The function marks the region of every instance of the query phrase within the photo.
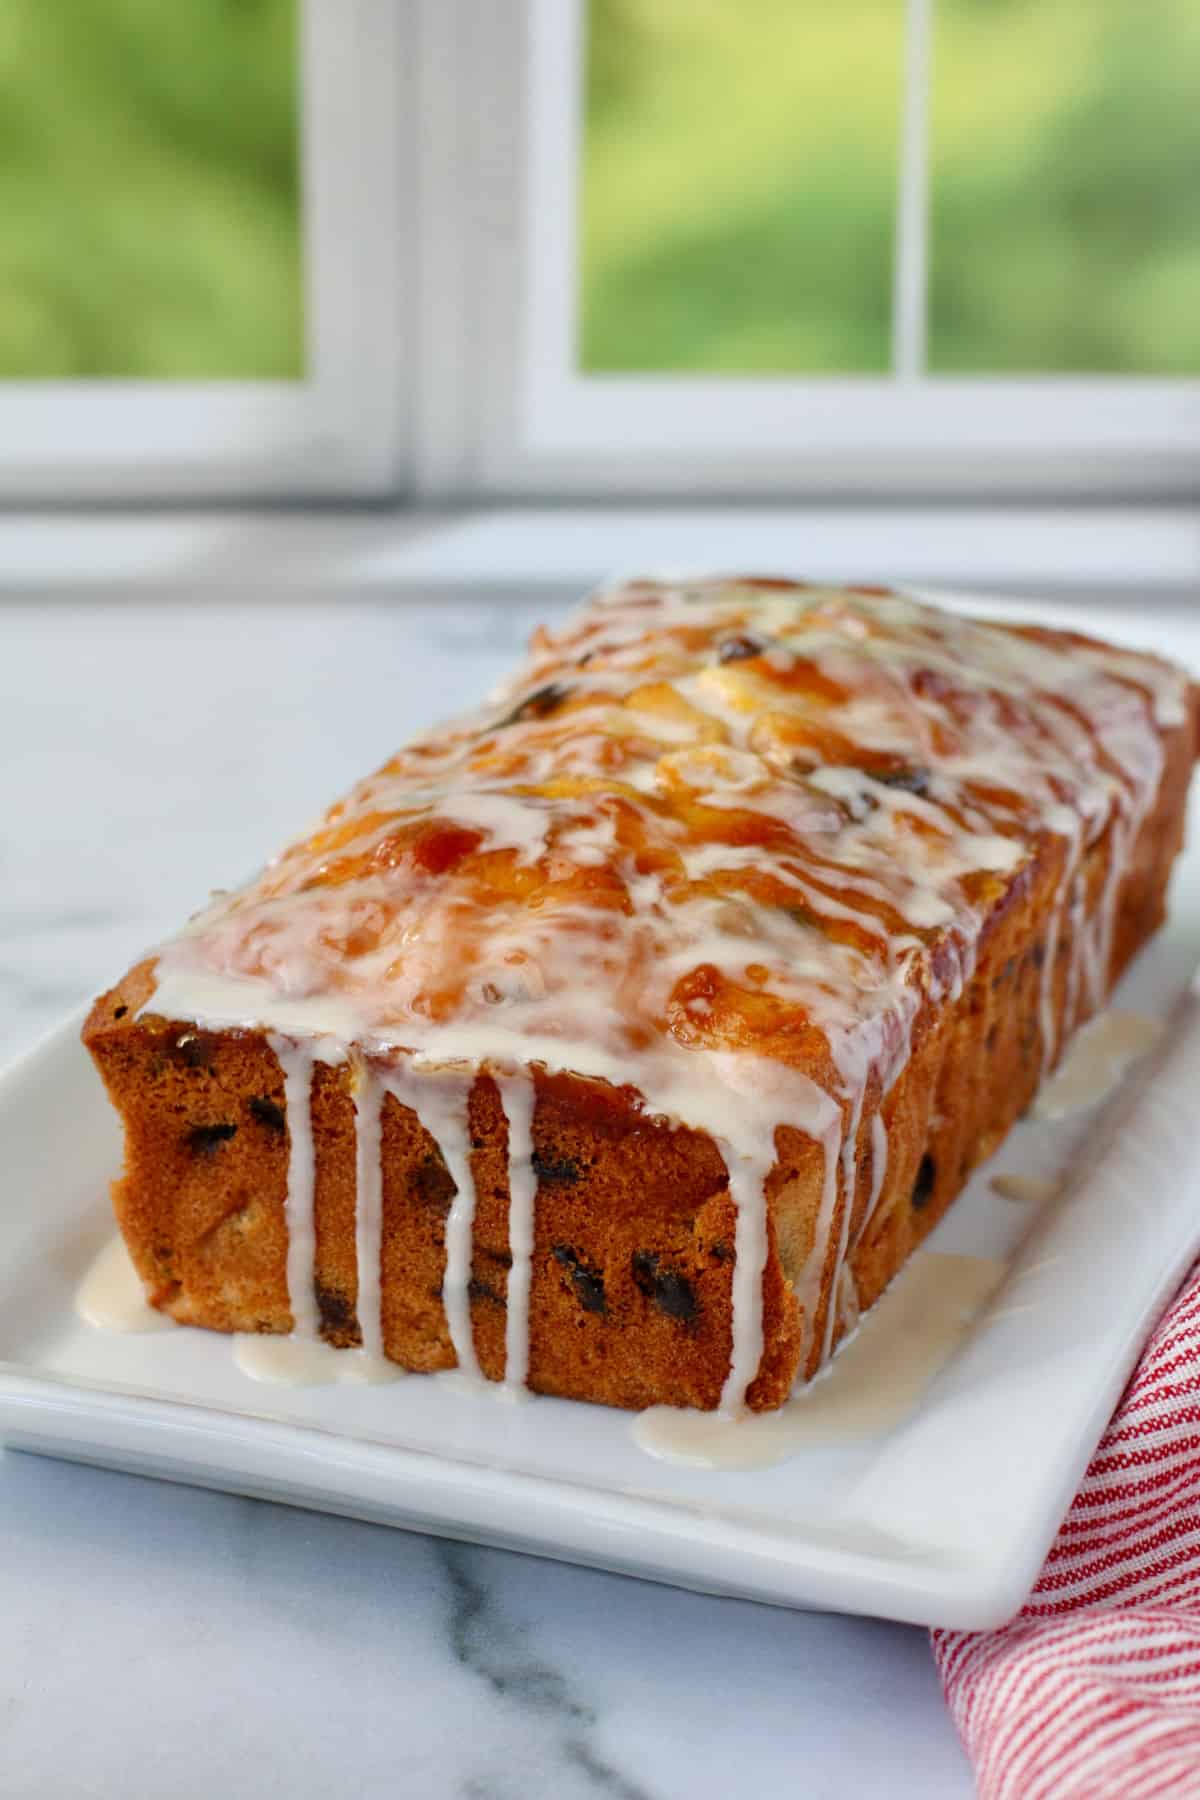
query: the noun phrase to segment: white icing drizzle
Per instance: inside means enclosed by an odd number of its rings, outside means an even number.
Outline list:
[[[865,1239],[877,1213],[887,1177],[889,1161],[889,1140],[887,1128],[881,1110],[877,1110],[871,1117],[871,1151],[872,1183],[863,1217],[857,1232],[854,1236],[847,1254],[851,1255]],[[855,1295],[855,1308],[857,1317],[857,1289]]]
[[[848,1271],[846,1261],[851,1241],[852,1216],[856,1195],[859,1134],[866,1095],[866,1079],[864,1074],[854,1083],[851,1096],[850,1119],[842,1141],[839,1174],[843,1199],[841,1223],[834,1270],[834,1280],[826,1313],[821,1360],[826,1362],[833,1353],[837,1326],[842,1322],[842,1293]]]
[[[151,1011],[207,1025],[269,1029],[284,1068],[290,1141],[288,1285],[297,1334],[313,1331],[311,1136],[302,1117],[315,1040],[331,1037],[364,1068],[357,1097],[359,1317],[368,1350],[381,1351],[379,1105],[384,1090],[412,1109],[436,1143],[457,1190],[446,1222],[445,1313],[460,1371],[477,1377],[469,1297],[475,1205],[467,1111],[472,1082],[486,1072],[499,1081],[510,1137],[510,1268],[505,1387],[525,1381],[535,1186],[530,1162],[533,1065],[634,1088],[647,1114],[706,1132],[722,1151],[736,1216],[731,1354],[720,1409],[736,1415],[762,1359],[762,1279],[769,1237],[765,1193],[781,1125],[820,1144],[825,1171],[812,1250],[792,1281],[804,1321],[804,1369],[828,1357],[854,1283],[848,1262],[882,1200],[889,1154],[880,1107],[906,1063],[920,1009],[959,996],[975,972],[980,927],[996,896],[1052,833],[1065,841],[1041,976],[1042,1057],[1049,1069],[1082,1009],[1102,1003],[1129,849],[1157,791],[1165,756],[1156,725],[1187,717],[1186,677],[1149,659],[941,614],[903,595],[771,586],[733,579],[630,584],[599,598],[555,635],[539,634],[530,662],[481,709],[400,753],[239,893],[221,896],[160,954]],[[792,1069],[784,1020],[815,1032],[832,1067],[821,1083]],[[862,1225],[852,1234],[858,1149],[869,1092],[873,1181]],[[1081,871],[1105,830],[1111,852],[1101,901],[1085,919]],[[1058,1032],[1058,949],[1069,917],[1073,947]],[[818,1356],[812,1338],[825,1280],[832,1292]]]
[[[823,1153],[823,1180],[822,1195],[813,1245],[796,1287],[797,1298],[802,1309],[802,1337],[801,1370],[806,1372],[815,1335],[819,1299],[830,1237],[837,1204],[841,1146],[841,1116],[829,1124],[819,1138]],[[832,1271],[832,1293],[836,1294],[847,1249],[846,1230],[844,1226]],[[828,1313],[831,1318],[834,1310],[832,1302]]]
[[[762,1284],[768,1249],[766,1209],[762,1202],[764,1181],[774,1161],[773,1149],[756,1157],[740,1157],[735,1148],[718,1140],[726,1165],[731,1196],[735,1210],[735,1265],[733,1275],[731,1353],[729,1371],[722,1391],[718,1410],[725,1415],[736,1415],[744,1407],[747,1390],[758,1369],[763,1349]]]
[[[356,1208],[357,1312],[363,1350],[368,1357],[383,1358],[384,1346],[381,1295],[382,1216],[383,1211],[381,1141],[383,1088],[369,1065],[361,1064],[354,1071],[354,1094],[356,1129]]]
[[[1063,1037],[1068,1038],[1079,1023],[1081,1015],[1080,991],[1086,946],[1082,945],[1069,959],[1063,1013]],[[1076,862],[1075,872],[1069,883],[1069,898],[1067,906],[1073,938],[1080,940],[1087,927],[1084,887],[1082,875]],[[1058,1051],[1057,1042],[1051,1042],[1050,1055],[1043,1058],[1043,1076],[1045,1076],[1052,1055]]]
[[[1079,986],[1075,977],[1084,953],[1078,930],[1082,919],[1074,898],[1077,892],[1081,836],[1077,819],[1071,814],[1071,823],[1061,834],[1066,837],[1066,859],[1051,912],[1044,949],[1039,991],[1043,1078],[1053,1066],[1059,1049],[1055,985],[1059,945],[1065,913],[1070,903],[1077,948],[1071,964],[1073,990]],[[1070,1004],[1073,1012],[1075,995],[1073,991]],[[1054,829],[1058,829],[1061,819],[1056,819]],[[1069,1022],[1064,1020],[1066,1030],[1070,1029]]]
[[[511,1260],[507,1281],[505,1388],[513,1397],[524,1391],[528,1373],[529,1347],[529,1305],[533,1265],[537,1179],[533,1165],[534,1145],[532,1131],[535,1101],[534,1080],[525,1072],[496,1075],[495,1079],[507,1123],[509,1208],[508,1217],[508,1243]]]
[[[861,1316],[858,1288],[849,1263],[843,1262],[836,1298],[836,1310],[837,1320],[842,1329],[843,1337],[847,1339],[857,1330]]]
[[[311,1089],[314,1059],[311,1044],[272,1034],[267,1039],[283,1070],[289,1150],[285,1215],[288,1234],[287,1271],[288,1297],[295,1335],[316,1339],[320,1324],[315,1288],[314,1154],[311,1124]]]
[[[481,1379],[474,1343],[470,1307],[474,1220],[476,1197],[470,1158],[471,1147],[468,1109],[474,1071],[432,1069],[422,1077],[410,1071],[389,1070],[383,1079],[399,1103],[412,1109],[435,1144],[456,1189],[446,1220],[443,1305],[459,1371],[466,1377]]]

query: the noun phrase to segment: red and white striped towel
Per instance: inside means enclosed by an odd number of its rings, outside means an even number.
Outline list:
[[[1159,1324],[1097,1452],[1027,1604],[1008,1626],[989,1633],[936,1631],[932,1642],[949,1705],[975,1768],[981,1800],[1138,1800],[1151,1796],[1200,1797],[1200,1262]]]

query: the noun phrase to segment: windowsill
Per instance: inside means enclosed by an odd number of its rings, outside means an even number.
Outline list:
[[[815,579],[873,580],[972,588],[986,592],[1085,591],[1097,598],[1133,588],[1194,605],[1200,597],[1200,509],[1194,506],[1013,508],[905,506],[778,507],[725,505],[509,507],[450,512],[390,511],[0,513],[0,594],[64,591],[268,590],[278,592],[342,589],[395,594],[411,587],[489,587],[498,590],[543,583],[585,588],[618,570],[711,569],[789,572]]]

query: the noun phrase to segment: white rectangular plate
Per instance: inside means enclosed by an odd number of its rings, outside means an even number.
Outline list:
[[[779,1467],[723,1473],[654,1461],[634,1444],[629,1415],[539,1397],[517,1407],[422,1376],[379,1387],[278,1388],[256,1384],[235,1368],[228,1339],[188,1329],[143,1336],[108,1336],[78,1321],[72,1303],[80,1278],[112,1229],[105,1188],[120,1159],[118,1128],[70,1021],[0,1080],[0,1435],[14,1447],[557,1557],[712,1592],[959,1627],[985,1627],[1012,1614],[1028,1590],[1142,1343],[1200,1241],[1200,1131],[1193,1098],[1200,1089],[1200,1001],[1190,1002],[1191,1020],[1106,1109],[1104,1157],[1040,1215],[990,1190],[994,1170],[1044,1175],[1062,1168],[1097,1118],[1022,1123],[929,1240],[933,1250],[1001,1257],[1011,1266],[995,1300],[901,1426],[865,1441],[810,1446]],[[1200,955],[1200,853],[1182,861],[1174,885],[1172,922],[1125,980],[1117,1005],[1165,1015],[1185,988]]]

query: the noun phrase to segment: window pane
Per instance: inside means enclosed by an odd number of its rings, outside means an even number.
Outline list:
[[[893,223],[904,0],[846,0],[821,5],[773,0],[590,0],[587,54],[587,95],[582,187],[580,356],[584,371],[880,372],[889,365]]]
[[[1200,372],[1200,4],[1195,0],[938,0],[935,72],[930,365],[940,371],[1168,374]]]
[[[296,100],[296,0],[2,0],[0,7],[0,377],[262,378],[299,376],[303,370]]]

